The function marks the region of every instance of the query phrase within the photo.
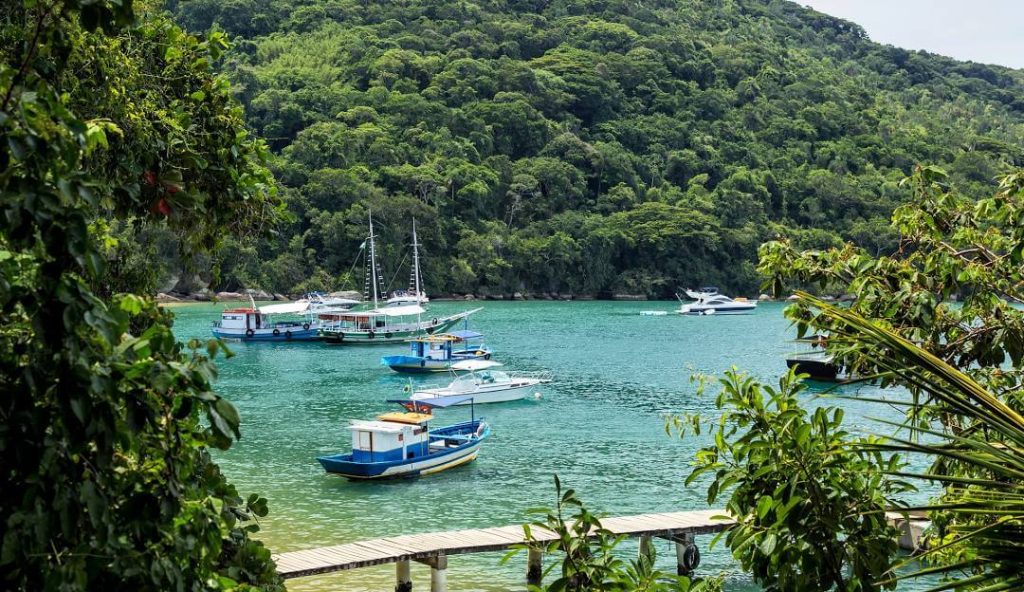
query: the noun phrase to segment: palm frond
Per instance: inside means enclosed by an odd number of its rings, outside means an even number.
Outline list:
[[[955,468],[948,473],[934,470],[924,473],[894,472],[890,475],[941,483],[945,488],[939,501],[920,508],[946,513],[954,521],[946,531],[953,537],[927,551],[926,560],[952,551],[963,560],[946,560],[933,566],[896,579],[931,574],[944,574],[950,581],[931,589],[935,592],[957,589],[991,592],[1006,590],[1024,590],[1024,571],[1019,568],[1024,551],[1024,417],[964,372],[878,323],[866,319],[850,311],[830,305],[805,293],[799,293],[800,298],[807,304],[819,310],[821,317],[835,330],[831,338],[843,346],[853,347],[872,356],[872,363],[897,381],[927,395],[931,400],[923,405],[957,419],[964,429],[930,428],[915,422],[882,422],[911,432],[912,436],[927,436],[927,441],[891,437],[885,442],[870,444],[871,449],[918,453],[955,462]]]

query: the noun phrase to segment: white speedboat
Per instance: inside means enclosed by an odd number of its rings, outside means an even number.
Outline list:
[[[719,293],[716,287],[706,287],[696,291],[686,290],[686,295],[697,302],[686,303],[679,298],[682,303],[677,312],[681,314],[694,315],[727,314],[745,314],[756,310],[757,302],[741,298],[733,299]]]
[[[319,292],[311,292],[302,299],[295,302],[298,303],[308,303],[308,309],[310,313],[316,314],[347,311],[355,306],[360,304],[362,301],[351,299],[326,296]]]
[[[445,387],[416,390],[409,399],[416,401],[428,401],[453,396],[471,395],[474,404],[506,402],[525,398],[540,384],[550,382],[550,376],[543,373],[521,373],[511,374],[493,369],[502,365],[497,362],[489,360],[466,360],[451,365],[452,372],[469,371],[466,375],[458,377]],[[468,400],[455,404],[470,404]]]

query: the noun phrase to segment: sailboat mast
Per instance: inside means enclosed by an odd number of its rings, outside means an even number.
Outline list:
[[[379,298],[377,284],[377,267],[375,255],[375,251],[374,234],[372,220],[372,211],[368,214],[369,220],[369,243],[370,249],[372,293],[374,306],[374,309],[378,308],[379,304]]]
[[[418,304],[421,300],[420,271],[418,249],[418,244],[415,219],[413,219],[413,239],[414,275],[414,288],[417,302]]]

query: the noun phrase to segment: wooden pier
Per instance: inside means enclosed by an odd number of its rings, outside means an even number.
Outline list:
[[[293,578],[391,563],[396,563],[396,592],[412,591],[411,561],[427,564],[431,569],[431,592],[447,592],[447,557],[461,554],[500,551],[527,543],[521,524],[499,527],[404,535],[272,555],[279,573],[285,578]],[[721,532],[729,528],[734,521],[723,518],[724,510],[704,510],[604,518],[601,525],[613,534],[640,538],[640,553],[648,553],[654,537],[674,542],[677,561],[677,572],[681,575],[689,574],[699,565],[700,555],[694,540],[695,535]],[[920,517],[912,516],[907,520],[901,514],[889,512],[887,517],[902,533],[900,544],[906,550],[916,550],[924,523]],[[540,584],[542,553],[541,548],[529,548],[527,555],[527,583]],[[546,529],[532,528],[534,539],[542,545],[558,537]]]
[[[431,566],[431,592],[445,592],[447,588],[447,558],[454,555],[505,550],[526,543],[521,524],[501,527],[405,535],[272,555],[279,573],[285,578],[294,578],[390,563],[396,563],[397,591],[411,591],[410,560]],[[693,540],[694,535],[720,532],[731,526],[732,520],[713,518],[722,514],[720,510],[671,512],[606,518],[601,521],[603,527],[614,534],[641,538],[641,551],[648,549],[652,538],[669,539],[675,543],[679,572],[689,572],[700,560]],[[539,584],[541,569],[541,549],[530,549],[528,553],[527,580]],[[534,528],[532,532],[537,542],[544,543],[557,538],[551,531]]]

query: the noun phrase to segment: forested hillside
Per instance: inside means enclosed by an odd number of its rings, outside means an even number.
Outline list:
[[[363,286],[346,278],[366,233],[367,209],[379,224],[388,277],[403,285],[407,274],[398,269],[410,239],[410,219],[416,217],[425,255],[426,283],[430,293],[506,294],[517,291],[606,295],[620,292],[667,296],[681,286],[714,283],[747,294],[757,290],[756,247],[764,240],[785,234],[804,246],[826,246],[845,239],[882,253],[896,242],[886,223],[893,207],[909,195],[898,183],[918,163],[942,165],[967,195],[991,194],[992,179],[1006,163],[1023,164],[1019,142],[1024,130],[1024,76],[1016,71],[873,44],[859,26],[780,0],[483,0],[476,2],[441,0],[189,0],[169,3],[168,8],[192,32],[220,27],[234,38],[234,48],[221,66],[236,85],[251,125],[275,151],[274,168],[293,219],[273,240],[250,244],[229,241],[220,254],[218,287],[293,291]]]

